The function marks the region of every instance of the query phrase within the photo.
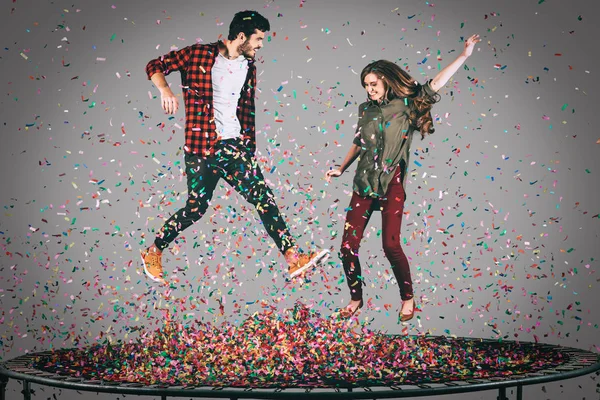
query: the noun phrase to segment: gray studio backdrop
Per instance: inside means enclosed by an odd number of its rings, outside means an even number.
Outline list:
[[[354,168],[328,185],[322,175],[342,161],[354,135],[357,105],[366,98],[359,81],[360,70],[370,61],[383,58],[397,62],[423,84],[462,51],[462,39],[476,32],[483,38],[475,53],[441,91],[442,101],[434,107],[436,134],[413,143],[402,233],[405,252],[410,258],[417,299],[423,308],[406,332],[544,342],[599,351],[600,341],[598,300],[600,135],[593,125],[598,88],[593,1],[326,1],[51,1],[17,0],[1,5],[2,30],[0,119],[2,139],[0,215],[0,329],[1,359],[7,359],[29,352],[137,337],[131,328],[158,329],[166,309],[182,321],[239,322],[268,304],[283,310],[300,301],[327,315],[350,300],[337,255],[323,271],[307,283],[285,288],[283,260],[266,234],[255,211],[223,182],[205,217],[178,240],[178,250],[165,253],[165,268],[177,283],[169,294],[154,288],[143,275],[138,255],[165,219],[185,203],[186,187],[182,173],[183,111],[169,117],[160,110],[159,93],[145,77],[147,60],[196,42],[209,43],[226,34],[234,12],[254,8],[270,19],[272,29],[258,55],[257,158],[300,245],[339,248]],[[400,295],[380,245],[381,216],[373,216],[361,252],[370,306],[360,317],[372,319],[370,328],[398,334],[404,328],[396,323]],[[525,396],[535,398],[596,398],[597,376],[525,388]],[[79,393],[37,387],[33,399],[79,399]],[[461,394],[464,398],[494,398],[495,393]],[[12,381],[7,398],[18,398],[20,387]],[[167,77],[179,96],[179,74]],[[106,400],[125,397],[93,394]]]

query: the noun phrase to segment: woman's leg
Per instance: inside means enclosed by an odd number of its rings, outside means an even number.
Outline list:
[[[363,238],[364,230],[372,214],[373,199],[362,197],[353,193],[348,209],[344,228],[340,253],[347,281],[351,294],[352,301],[358,301],[362,299],[362,283],[361,268],[358,255],[361,239]]]
[[[412,282],[409,263],[402,249],[400,240],[401,232],[401,225],[403,214],[405,195],[401,179],[400,169],[398,168],[393,179],[389,186],[385,198],[379,201],[382,207],[382,236],[384,252],[392,267],[392,270],[398,283],[402,300],[405,301],[413,298],[413,293]]]

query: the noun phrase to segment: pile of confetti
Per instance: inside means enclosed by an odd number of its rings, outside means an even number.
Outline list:
[[[265,388],[366,386],[425,383],[521,374],[559,365],[567,361],[567,355],[529,343],[502,342],[438,337],[390,335],[370,330],[356,320],[344,320],[335,316],[325,317],[298,302],[293,308],[278,312],[274,310],[264,310],[249,317],[239,326],[226,322],[218,326],[207,323],[197,323],[194,328],[170,321],[156,331],[142,333],[137,341],[116,344],[98,344],[82,349],[59,350],[35,360],[33,366],[44,371],[89,379],[100,379],[106,381],[189,386],[220,386]]]

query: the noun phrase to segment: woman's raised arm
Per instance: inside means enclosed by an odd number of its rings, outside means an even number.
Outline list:
[[[475,34],[470,37],[465,41],[465,45],[463,50],[461,54],[452,62],[440,71],[433,79],[430,84],[431,88],[436,92],[448,82],[448,81],[472,53],[474,48],[475,44],[481,41],[479,35]]]

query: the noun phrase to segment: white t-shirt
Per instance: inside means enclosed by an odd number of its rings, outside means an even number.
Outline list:
[[[224,139],[236,138],[240,136],[241,126],[237,116],[237,106],[248,70],[248,60],[242,55],[233,60],[229,60],[221,54],[219,54],[212,69],[213,97],[213,102],[215,121],[218,134]]]

